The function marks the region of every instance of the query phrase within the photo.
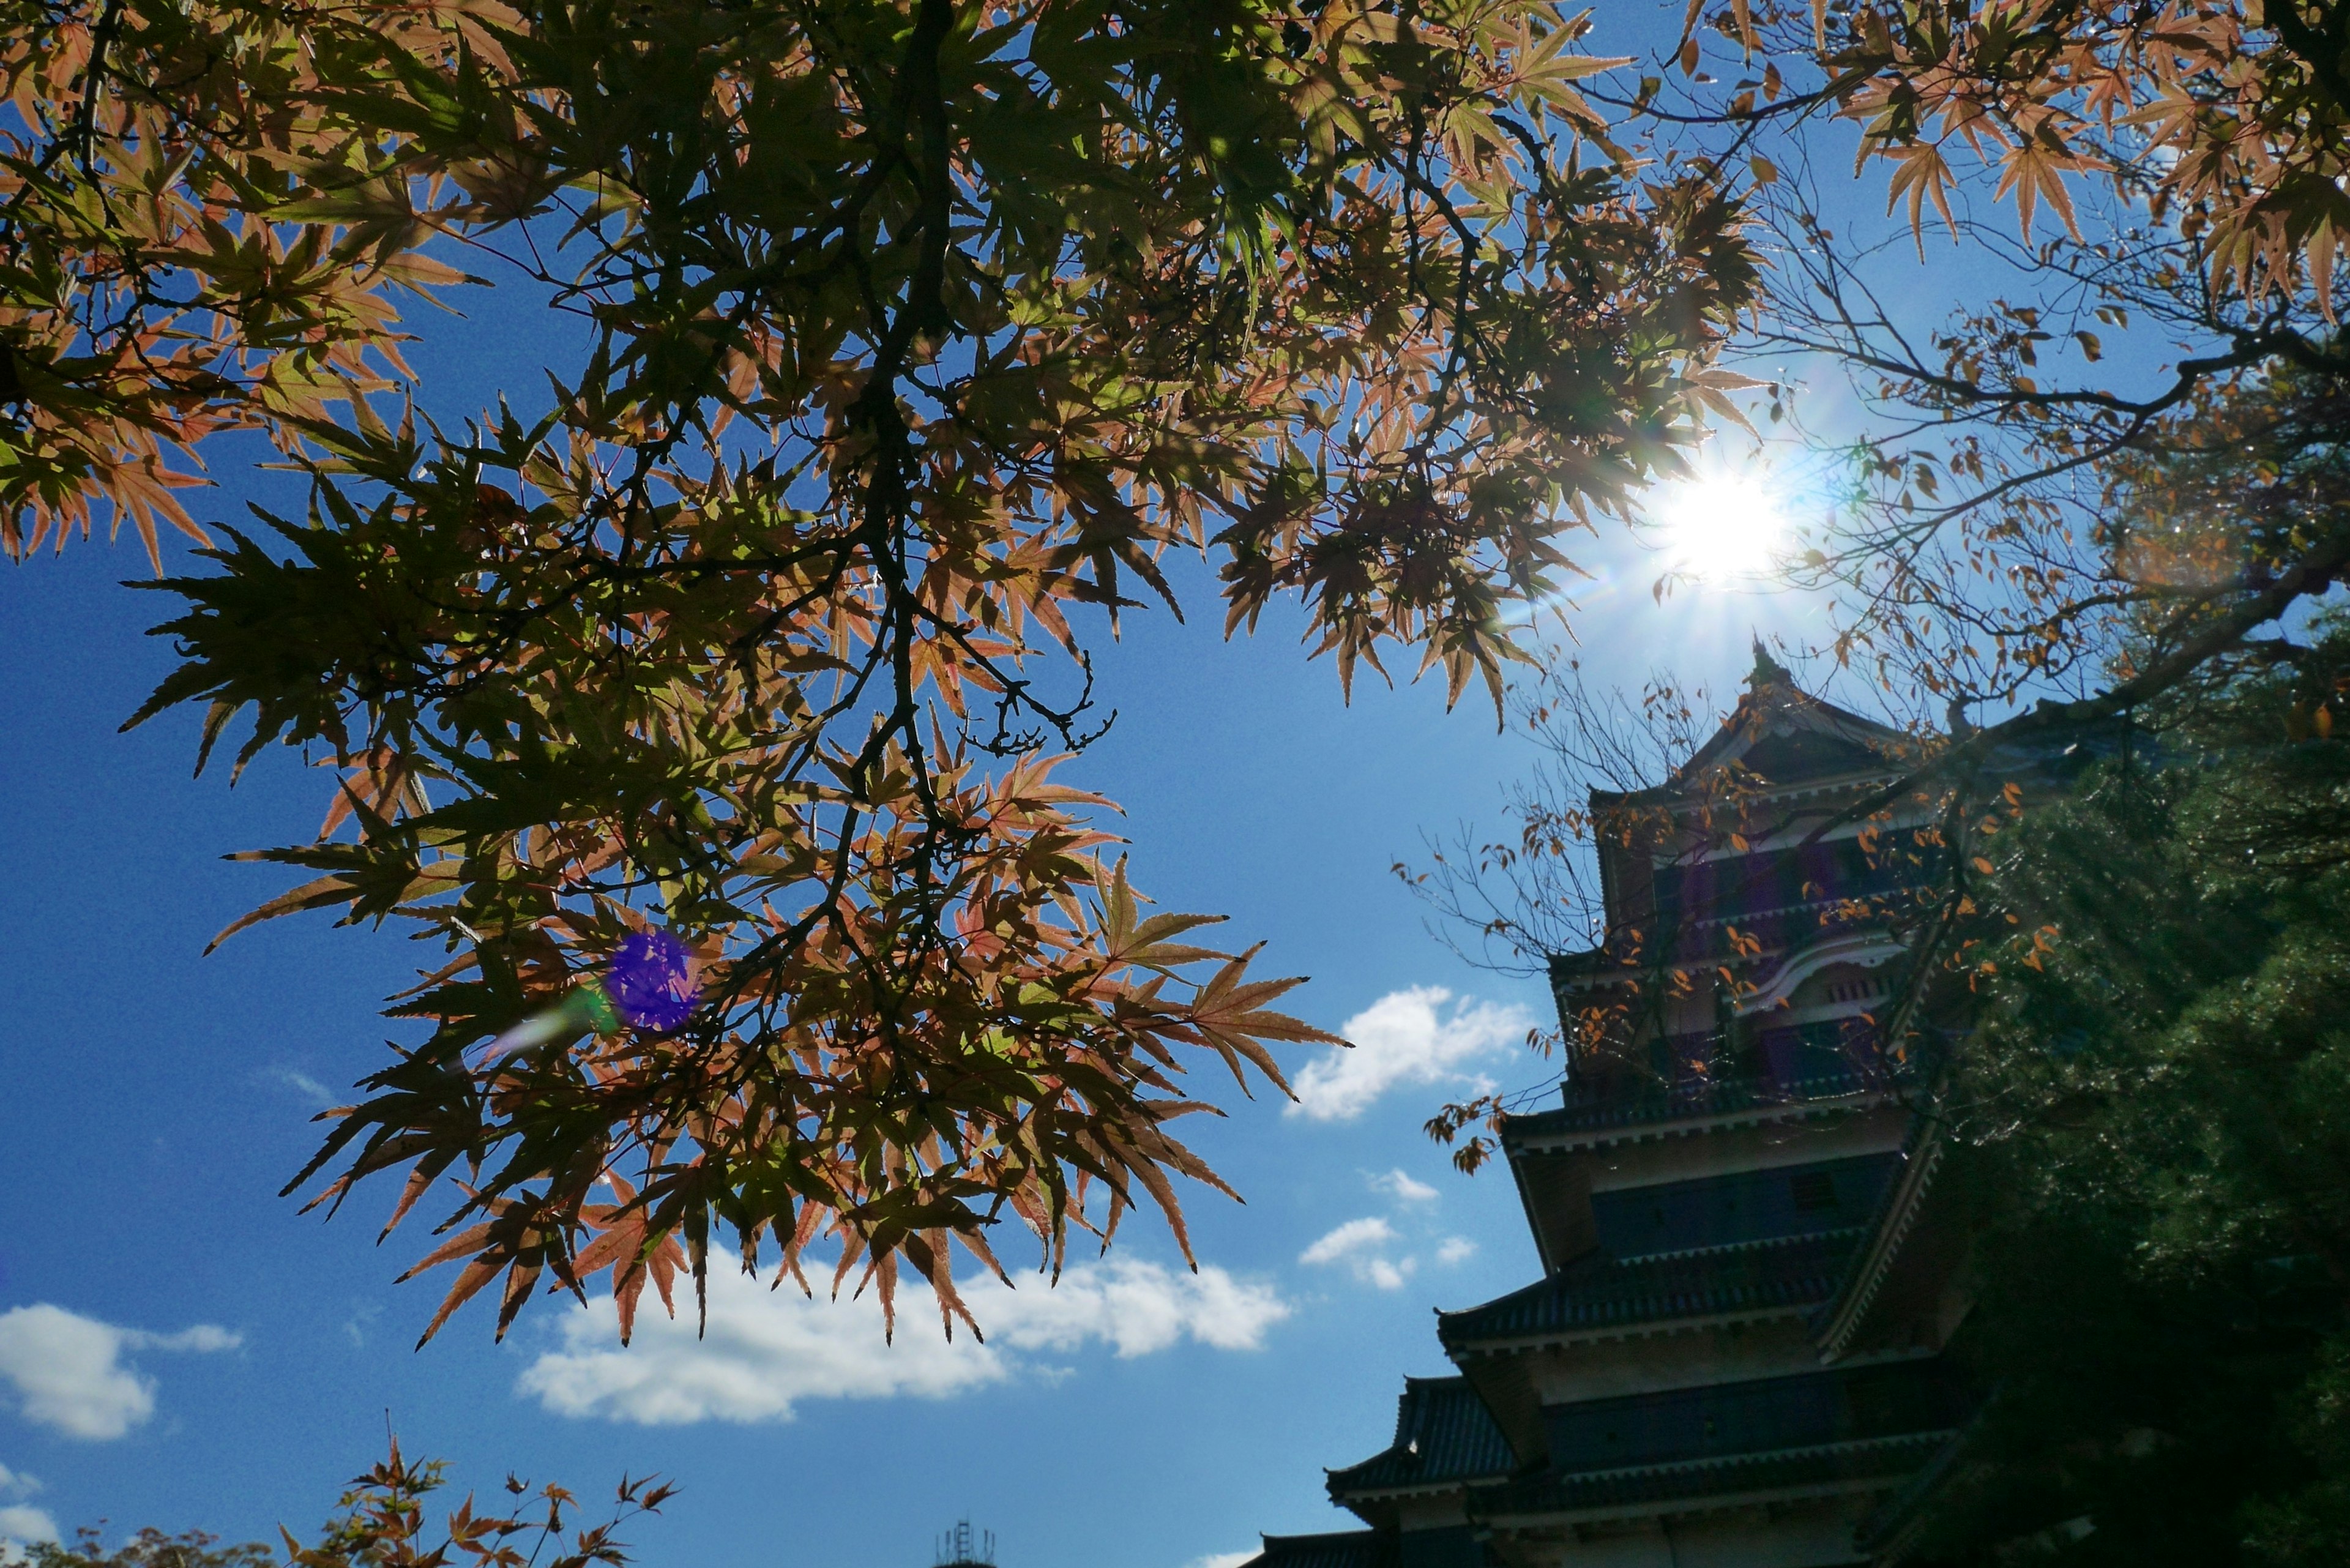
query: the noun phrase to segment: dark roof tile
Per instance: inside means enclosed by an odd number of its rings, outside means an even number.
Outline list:
[[[1479,1519],[1570,1513],[1787,1490],[1858,1481],[1884,1481],[1890,1489],[1925,1465],[1951,1434],[1938,1430],[1795,1453],[1759,1453],[1691,1465],[1597,1475],[1544,1476],[1480,1490],[1472,1494],[1471,1511]]]
[[[1622,1262],[1597,1256],[1569,1265],[1555,1276],[1472,1309],[1439,1315],[1439,1336],[1449,1351],[1483,1342],[1538,1339],[1690,1317],[1712,1316],[1746,1310],[1814,1307],[1832,1298],[1862,1233],[1848,1230],[1800,1239],[1699,1254]]]
[[[1396,1554],[1393,1542],[1368,1530],[1299,1536],[1262,1535],[1263,1551],[1242,1568],[1395,1568]]]
[[[1329,1472],[1327,1486],[1334,1498],[1501,1476],[1514,1467],[1514,1456],[1486,1406],[1465,1377],[1409,1379],[1399,1400],[1396,1437],[1390,1448],[1359,1464]]]

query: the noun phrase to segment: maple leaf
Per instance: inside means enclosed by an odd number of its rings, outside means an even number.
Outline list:
[[[1623,65],[1550,0],[1479,0],[1439,16],[1400,0],[1315,8],[1248,0],[1207,32],[1190,5],[890,1],[837,16],[654,0],[595,28],[523,0],[280,12],[207,0],[46,0],[10,22],[0,174],[11,260],[0,305],[0,546],[15,556],[107,518],[155,542],[164,523],[210,540],[161,582],[178,663],[131,721],[199,703],[198,770],[234,735],[234,773],[281,743],[336,773],[313,838],[244,857],[300,873],[221,935],[304,911],[417,931],[435,950],[389,1012],[401,1032],[294,1184],[328,1210],[381,1177],[396,1226],[444,1199],[421,1267],[452,1276],[428,1334],[487,1294],[503,1334],[536,1293],[609,1289],[629,1334],[648,1284],[671,1311],[680,1273],[703,1289],[712,1249],[801,1282],[813,1248],[894,1309],[903,1278],[967,1326],[951,1267],[1005,1218],[1032,1228],[1049,1257],[1148,1200],[1183,1239],[1178,1183],[1223,1184],[1172,1135],[1188,1065],[1286,1085],[1273,1047],[1332,1039],[1268,1004],[1293,986],[1196,939],[1206,916],[1143,911],[1092,794],[1056,779],[1108,723],[1086,639],[1150,606],[1179,614],[1165,552],[1216,555],[1231,634],[1291,595],[1340,687],[1390,662],[1503,699],[1516,609],[1550,593],[1558,535],[1680,463],[1730,404],[1712,364],[1761,287],[1729,175],[1692,163],[1640,173],[1583,85]],[[485,285],[454,262],[493,249],[588,331],[535,411],[500,404],[466,421],[433,403],[401,313]],[[302,480],[298,514],[201,525],[183,500],[203,457],[233,432],[260,437]],[[691,956],[693,1006],[661,1028],[588,1006],[627,944],[658,929]]]

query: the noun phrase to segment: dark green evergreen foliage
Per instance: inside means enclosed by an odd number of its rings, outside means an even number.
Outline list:
[[[1947,1110],[1960,1149],[1956,1171],[1983,1222],[1970,1268],[1978,1303],[1959,1345],[1992,1392],[1962,1462],[1933,1505],[1929,1554],[1953,1562],[2038,1559],[2081,1564],[2336,1564],[2350,1561],[2350,724],[2336,737],[2324,705],[2350,664],[2350,622],[2332,622],[2297,659],[2237,673],[2153,716],[2148,742],[2088,771],[2069,798],[2032,812],[2004,834],[1981,928],[1962,959],[1980,1022],[1955,1070]]]

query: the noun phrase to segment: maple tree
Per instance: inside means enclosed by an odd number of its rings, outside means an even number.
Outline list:
[[[393,1438],[386,1457],[352,1480],[338,1503],[338,1511],[315,1542],[306,1542],[280,1526],[286,1568],[443,1568],[460,1561],[469,1568],[523,1568],[544,1561],[546,1568],[623,1568],[630,1558],[617,1532],[633,1518],[657,1512],[674,1490],[655,1480],[624,1479],[618,1483],[609,1516],[583,1527],[577,1496],[557,1483],[536,1486],[510,1474],[503,1485],[516,1511],[477,1509],[471,1495],[448,1513],[438,1534],[427,1526],[425,1501],[446,1484],[446,1466],[440,1460],[410,1461]],[[215,1537],[195,1530],[171,1536],[149,1526],[109,1550],[97,1530],[84,1528],[72,1542],[34,1542],[23,1549],[26,1568],[268,1568],[275,1559],[269,1547],[256,1542],[222,1547]]]
[[[1844,371],[1871,416],[1859,433],[1805,437],[1831,463],[1838,506],[1788,563],[1793,581],[1832,597],[1840,618],[1826,651],[1881,681],[1983,716],[1983,732],[1943,765],[1959,770],[2019,733],[2128,712],[2337,580],[2350,562],[2350,528],[2310,508],[2207,531],[2191,565],[2131,493],[2149,458],[2218,450],[2260,423],[2304,445],[2341,440],[2335,286],[2350,123],[2349,24],[2335,6],[2207,0],[2007,0],[1994,4],[1700,4],[1690,5],[1678,59],[1613,106],[1748,166],[1772,266],[1755,348]],[[1949,241],[1969,278],[1921,308],[1900,257],[1913,247],[1921,267]],[[1992,724],[1999,709],[2037,700],[2038,708]],[[1880,199],[1895,227],[1868,222]]]
[[[1586,23],[1542,0],[1090,0],[578,4],[462,0],[11,0],[0,154],[0,524],[17,556],[103,523],[196,536],[207,569],[164,579],[181,664],[136,717],[203,703],[204,753],[244,720],[235,766],[282,742],[341,774],[316,840],[255,857],[314,874],[238,924],[310,909],[410,924],[442,954],[391,1011],[424,1031],[366,1081],[298,1181],[330,1207],[377,1174],[401,1179],[392,1224],[437,1190],[455,1201],[428,1264],[456,1270],[432,1330],[494,1282],[501,1334],[532,1293],[608,1276],[625,1337],[643,1289],[704,1278],[713,1246],[799,1281],[811,1246],[889,1302],[902,1260],[955,1321],[954,1248],[1000,1269],[988,1228],[1016,1220],[1057,1269],[1073,1226],[1109,1232],[1146,1198],[1184,1235],[1173,1177],[1222,1185],[1170,1127],[1205,1106],[1179,1080],[1200,1059],[1285,1087],[1267,1043],[1329,1038],[1269,1006],[1288,985],[1192,940],[1202,917],[1143,911],[1092,796],[1055,771],[1099,729],[1084,638],[1151,598],[1175,608],[1163,553],[1195,548],[1219,559],[1228,635],[1294,595],[1344,684],[1400,651],[1459,695],[1517,658],[1503,608],[1544,595],[1570,565],[1558,535],[1630,504],[1744,383],[1713,361],[1757,286],[1742,211],[1710,162],[1630,164],[1585,97]],[[402,357],[402,308],[473,285],[479,274],[527,281],[581,340],[542,407],[437,416]],[[660,926],[693,949],[703,1003],[676,1030],[599,1027],[564,1006],[627,937]],[[264,439],[307,487],[300,515],[198,524],[186,499],[201,455],[231,431]]]
[[[1944,1563],[2321,1563],[2350,1552],[2350,1237],[2341,1199],[2345,814],[2350,647],[2338,593],[2350,562],[2350,375],[2338,334],[2345,130],[2350,110],[2350,6],[2085,0],[1783,5],[1696,3],[1676,58],[1608,107],[1750,168],[1770,271],[1759,338],[1852,374],[1871,420],[1845,441],[1839,513],[1791,575],[1834,596],[1842,619],[1816,651],[1873,683],[1909,732],[1875,743],[1895,780],[1844,809],[1813,801],[1763,814],[1785,845],[1861,823],[1869,870],[1913,855],[1923,898],[1865,913],[1908,950],[1891,994],[1866,1015],[1887,1049],[1917,1052],[1904,1088],[1950,1156],[1964,1318],[1943,1349],[1984,1398],[1887,1515],[1902,1521],[1895,1556]],[[1444,841],[1417,886],[1506,967],[1642,961],[1638,929],[1612,929],[1589,868],[1601,836],[1642,831],[1639,789],[1672,777],[1707,731],[1712,703],[1667,677],[1633,699],[1590,689],[1564,663],[1521,709],[1556,764],[1517,794],[1515,836]],[[1624,1067],[1638,999],[1565,1019],[1577,1066]],[[1690,855],[1746,850],[1734,775],[1696,803]],[[1505,1097],[1443,1107],[1428,1129],[1474,1169]],[[1651,950],[1640,977],[1737,1000],[1740,979]],[[1969,265],[1922,300],[1907,262],[1949,234]],[[1662,1074],[1702,1078],[1735,1058],[1725,1026]]]
[[[1755,327],[1736,348],[1775,370],[1757,408],[1829,496],[1781,561],[1785,580],[1819,597],[1833,624],[1814,652],[1860,677],[1911,729],[1893,781],[1812,836],[1857,816],[1932,823],[1915,847],[1947,867],[1938,896],[1895,922],[1920,939],[1978,909],[1974,883],[2016,812],[1991,762],[2039,739],[2141,722],[2149,704],[2310,658],[2297,617],[2350,574],[2350,523],[2339,474],[2350,437],[2350,368],[2338,345],[2336,302],[2350,14],[2331,6],[2065,0],[1878,4],[1690,0],[1675,44],[1634,87],[1630,72],[1591,89],[1618,136],[1742,171],[1765,273]],[[1549,955],[1613,941],[1588,867],[1596,834],[1640,829],[1594,819],[1584,789],[1635,790],[1667,775],[1692,751],[1708,699],[1666,675],[1634,700],[1588,691],[1570,660],[1526,691],[1518,717],[1557,764],[1517,791],[1512,836],[1435,842],[1423,869],[1398,868],[1497,968],[1535,973]],[[1850,382],[1866,417],[1816,432],[1800,420],[1800,382],[1825,375]],[[1429,1130],[1447,1142],[1498,1109],[1492,1099],[1443,1108]],[[1743,826],[1734,779],[1708,810],[1723,836]],[[1613,1015],[1575,1023],[1595,1040],[1626,1027]],[[1962,941],[1922,957],[1970,964]],[[1471,1137],[1458,1154],[1472,1168],[1487,1146]],[[1665,965],[1658,985],[1702,983]]]

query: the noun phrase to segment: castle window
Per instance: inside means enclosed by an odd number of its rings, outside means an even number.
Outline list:
[[[1824,1171],[1807,1171],[1794,1176],[1791,1180],[1791,1190],[1794,1207],[1800,1211],[1810,1212],[1836,1208],[1837,1199],[1831,1173]]]

